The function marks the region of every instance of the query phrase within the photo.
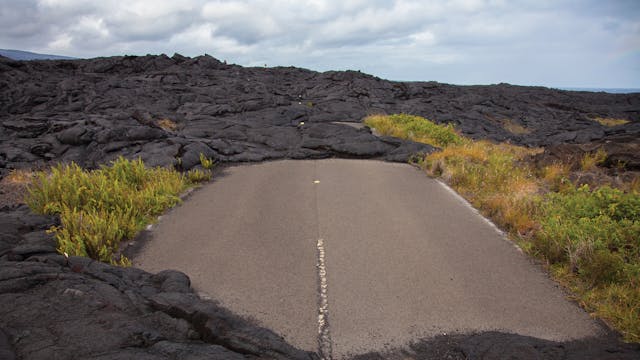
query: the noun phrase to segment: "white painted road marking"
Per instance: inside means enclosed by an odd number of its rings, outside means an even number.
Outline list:
[[[332,348],[328,320],[328,308],[327,285],[327,274],[325,262],[325,256],[324,239],[318,239],[317,244],[318,261],[317,264],[319,284],[319,297],[318,320],[318,348],[322,359],[332,359]]]

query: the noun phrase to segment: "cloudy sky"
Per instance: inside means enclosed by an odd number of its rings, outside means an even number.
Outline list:
[[[430,80],[458,84],[487,84],[505,82],[514,84],[565,87],[640,88],[640,0],[533,0],[529,1],[473,0],[436,1],[432,0],[138,0],[0,0],[0,48],[15,49],[79,57],[91,57],[130,54],[140,55],[165,53],[171,56],[175,52],[190,56],[209,54],[219,59],[246,66],[298,66],[320,71],[353,69],[394,80]]]

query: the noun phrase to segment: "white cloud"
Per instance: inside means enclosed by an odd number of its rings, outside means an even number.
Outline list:
[[[546,1],[460,0],[202,0],[164,1],[159,0],[97,1],[71,0],[0,0],[0,48],[15,48],[84,57],[135,54],[179,52],[191,56],[205,53],[240,64],[294,65],[321,70],[354,68],[388,78],[410,80],[432,80],[463,83],[504,82],[566,86],[640,86],[640,4],[632,0],[566,2]]]
[[[72,27],[73,32],[80,34],[85,34],[92,37],[100,37],[105,38],[109,36],[109,31],[107,28],[103,19],[95,16],[82,16],[76,25]]]
[[[217,1],[206,3],[202,9],[202,15],[205,20],[210,22],[214,27],[214,33],[224,37],[232,38],[241,43],[248,44],[252,44],[273,36],[277,36],[282,30],[281,26],[274,18],[274,14],[265,7],[266,3],[249,4],[248,2],[232,1]]]
[[[411,38],[415,43],[416,44],[422,46],[432,46],[436,44],[436,37],[435,35],[432,31],[426,30],[420,32],[412,34],[408,37]]]
[[[46,49],[48,50],[64,52],[69,50],[71,47],[72,40],[73,40],[71,36],[65,33],[59,35],[56,39],[47,44]]]

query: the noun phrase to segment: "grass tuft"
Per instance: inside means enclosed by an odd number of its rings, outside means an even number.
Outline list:
[[[568,182],[568,177],[570,173],[571,168],[569,164],[564,163],[560,162],[558,162],[542,167],[538,172],[537,176],[542,180],[542,183],[547,185],[549,190],[554,191],[560,190],[562,186]]]
[[[604,126],[609,127],[613,127],[626,124],[630,122],[629,120],[617,118],[596,117],[593,120],[599,123]]]
[[[395,115],[372,115],[365,118],[364,123],[368,126],[375,129],[379,134],[397,137],[414,141],[426,143],[438,147],[444,147],[451,144],[458,144],[462,143],[462,137],[456,132],[451,124],[445,125],[438,125],[424,118],[417,116],[405,114],[397,114]]]
[[[518,135],[523,135],[530,134],[531,130],[521,125],[510,119],[505,119],[502,123],[503,128],[513,134]]]
[[[591,152],[584,155],[580,162],[581,168],[584,171],[590,171],[596,169],[598,165],[602,164],[607,158],[607,154],[604,149],[600,148],[595,152]]]
[[[203,170],[197,169],[192,169],[187,172],[186,177],[189,183],[193,184],[197,184],[197,183],[209,181],[212,177],[212,175],[211,171],[207,169]]]
[[[213,160],[209,158],[208,158],[202,153],[200,153],[199,156],[202,167],[208,170],[212,169],[214,166],[215,165]]]
[[[58,242],[58,252],[78,256],[84,256],[112,264],[127,265],[129,261],[118,253],[120,241],[132,238],[158,215],[180,202],[179,194],[194,182],[177,172],[166,168],[149,168],[139,159],[133,161],[120,157],[108,166],[103,166],[96,170],[84,170],[74,163],[68,164],[60,164],[51,168],[49,172],[38,172],[29,188],[26,202],[35,213],[60,215],[61,225],[50,229]]]
[[[27,193],[27,189],[29,185],[32,182],[35,175],[35,171],[30,169],[12,169],[9,173],[0,180],[0,206],[11,205],[15,205],[23,203],[25,194]]]
[[[3,179],[6,183],[10,184],[23,185],[27,185],[31,183],[34,177],[35,173],[33,170],[27,169],[12,169],[7,176]]]
[[[156,124],[161,128],[168,131],[175,131],[177,128],[177,124],[173,121],[167,118],[163,118],[165,119],[158,120]]]

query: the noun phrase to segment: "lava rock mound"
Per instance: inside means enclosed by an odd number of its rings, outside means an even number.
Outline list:
[[[358,125],[369,114],[409,113],[422,116],[439,123],[453,123],[464,135],[530,146],[605,141],[611,136],[637,138],[640,133],[640,94],[613,94],[563,91],[538,87],[523,87],[504,84],[485,86],[457,86],[428,82],[392,82],[354,71],[321,73],[292,67],[250,68],[227,64],[207,55],[194,58],[161,56],[131,56],[78,60],[20,62],[0,58],[0,176],[12,168],[35,167],[58,161],[74,161],[85,167],[94,167],[122,155],[129,158],[141,157],[149,165],[179,165],[186,169],[193,167],[200,152],[220,162],[237,162],[289,158],[293,159],[335,157],[373,158],[404,162],[412,153],[433,151],[430,146],[374,136],[369,129]],[[600,125],[595,118],[628,119],[628,124],[612,127]]]

